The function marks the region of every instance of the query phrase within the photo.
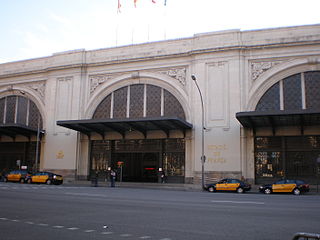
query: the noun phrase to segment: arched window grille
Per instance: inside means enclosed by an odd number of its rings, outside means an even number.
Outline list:
[[[40,112],[35,103],[29,99],[23,96],[11,95],[0,99],[0,124],[20,124],[31,127],[36,129],[38,126],[38,121],[40,121],[40,129],[42,129],[43,124]]]
[[[107,96],[97,107],[93,115],[93,119],[107,119],[114,118],[116,119],[127,118],[160,117],[178,117],[185,120],[185,113],[180,103],[175,96],[165,89],[160,87],[148,84],[134,84],[132,85],[126,86],[116,90]]]
[[[313,110],[320,110],[320,71],[311,71],[297,74],[290,76],[281,80],[268,89],[259,101],[256,107],[257,112],[258,111],[289,110],[300,110],[304,109]]]

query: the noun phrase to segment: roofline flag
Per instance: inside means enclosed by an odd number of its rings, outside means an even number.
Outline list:
[[[121,13],[121,5],[120,0],[118,0],[118,4],[117,13]]]

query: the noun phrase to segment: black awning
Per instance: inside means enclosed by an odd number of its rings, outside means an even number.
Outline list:
[[[19,124],[12,123],[8,124],[0,124],[0,136],[10,136],[8,137],[14,138],[18,135],[21,135],[29,138],[32,136],[37,136],[38,131],[36,128],[32,128],[25,125]],[[41,130],[39,131],[40,137],[43,135],[45,131],[43,130]]]
[[[188,129],[192,129],[192,124],[189,123],[182,119],[173,117],[159,117],[157,118],[150,118],[128,119],[99,119],[79,120],[75,120],[57,121],[57,125],[65,127],[85,134],[89,136],[93,132],[100,134],[103,138],[105,132],[118,132],[124,137],[126,132],[135,131],[139,131],[146,137],[148,131],[157,130],[161,130],[165,132],[169,137],[169,130],[181,130],[184,132]]]
[[[300,110],[302,111],[272,111],[264,112],[258,111],[244,112],[240,112],[236,113],[236,117],[243,127],[255,129],[265,127],[270,127],[274,129],[278,127],[291,126],[296,126],[300,127],[302,131],[305,126],[320,126],[320,111]]]

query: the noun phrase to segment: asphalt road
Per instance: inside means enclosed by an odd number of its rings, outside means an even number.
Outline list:
[[[48,240],[89,239],[147,239],[166,240],[217,239],[221,240],[230,239],[251,239],[290,240],[295,232],[305,232],[320,233],[320,195],[307,195],[295,196],[290,194],[280,195],[221,193],[215,193],[188,191],[182,191],[122,188],[104,188],[36,185],[8,183],[0,183],[0,240],[7,240],[33,240],[44,239]]]

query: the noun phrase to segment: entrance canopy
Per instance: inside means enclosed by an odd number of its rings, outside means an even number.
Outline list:
[[[320,126],[320,111],[303,110],[297,111],[278,111],[274,111],[264,112],[258,111],[244,112],[240,112],[236,113],[236,117],[241,124],[246,128],[250,128],[254,130],[258,128],[267,127],[271,127],[275,132],[275,128],[279,127],[290,126],[295,126],[300,127],[302,132],[305,126]]]
[[[189,123],[182,119],[173,117],[158,117],[156,118],[150,118],[128,119],[101,119],[79,120],[57,121],[57,125],[65,127],[70,129],[75,130],[90,136],[90,133],[94,132],[100,134],[103,138],[105,132],[117,132],[121,134],[124,138],[126,132],[134,131],[138,131],[142,133],[146,137],[148,131],[156,130],[160,130],[166,133],[167,137],[169,137],[169,130],[180,130],[184,132],[188,129],[192,129],[192,124]]]
[[[22,124],[12,123],[8,123],[10,124],[0,124],[0,136],[8,136],[12,138],[14,138],[18,135],[21,135],[26,137],[29,138],[32,136],[37,136],[38,130],[39,129],[32,128]],[[40,138],[44,133],[44,130],[40,130],[39,133]]]

